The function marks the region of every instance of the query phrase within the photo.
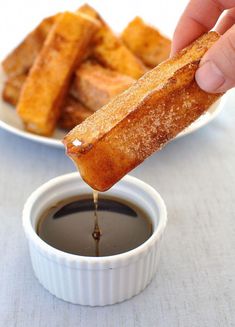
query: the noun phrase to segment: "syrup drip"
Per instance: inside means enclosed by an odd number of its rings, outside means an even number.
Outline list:
[[[96,243],[96,255],[98,258],[99,254],[99,245],[100,239],[102,234],[99,226],[98,211],[98,192],[95,190],[93,190],[93,194],[94,208],[94,229],[92,235]]]

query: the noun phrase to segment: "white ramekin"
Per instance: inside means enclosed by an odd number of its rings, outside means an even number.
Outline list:
[[[32,264],[36,276],[42,285],[53,294],[59,298],[72,303],[77,304],[95,306],[101,306],[108,305],[123,301],[137,294],[144,289],[151,280],[157,268],[160,241],[167,222],[167,215],[165,205],[162,199],[155,189],[143,182],[133,177],[126,176],[106,193],[125,199],[137,204],[145,209],[152,221],[154,231],[151,237],[144,243],[138,247],[130,251],[116,255],[104,257],[87,257],[75,255],[63,252],[54,248],[46,243],[37,235],[36,230],[37,222],[40,215],[43,211],[60,200],[75,195],[91,193],[91,189],[83,182],[78,173],[72,173],[55,178],[44,184],[31,194],[24,207],[23,214],[23,226],[28,240]]]

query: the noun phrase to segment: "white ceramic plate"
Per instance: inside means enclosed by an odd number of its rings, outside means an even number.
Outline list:
[[[5,102],[0,98],[0,127],[12,133],[24,138],[51,146],[63,148],[63,145],[61,141],[65,134],[65,131],[57,129],[52,137],[45,137],[33,134],[28,132],[24,130],[23,125],[14,108]],[[206,113],[182,132],[175,138],[178,138],[187,135],[195,131],[204,126],[214,119],[219,113],[223,108],[225,104],[225,96],[210,107],[207,113]],[[2,90],[5,77],[1,67],[0,69],[0,94]]]

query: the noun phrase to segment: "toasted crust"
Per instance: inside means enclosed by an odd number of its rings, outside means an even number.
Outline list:
[[[64,142],[68,154],[76,164],[83,178],[91,187],[100,191],[105,191],[127,173],[155,151],[160,149],[169,141],[201,115],[211,104],[219,98],[221,94],[209,94],[201,90],[195,82],[195,72],[203,55],[219,38],[218,33],[212,32],[204,35],[174,57],[158,66],[146,74],[125,92],[116,97],[81,124],[74,129],[65,137]]]
[[[51,135],[53,132],[60,114],[60,110],[67,92],[71,76],[77,64],[81,62],[86,51],[86,49],[94,33],[98,28],[98,24],[93,20],[86,18],[81,14],[75,14],[67,12],[61,14],[48,36],[41,51],[36,60],[23,87],[20,99],[17,107],[17,111],[25,124],[26,129],[34,133],[44,135]]]
[[[58,126],[66,130],[70,130],[90,116],[94,112],[87,108],[76,99],[69,95],[68,95],[62,109],[61,116],[58,122]],[[26,73],[21,75],[10,77],[6,82],[4,86],[2,96],[3,100],[14,106],[17,105],[22,87],[27,77]]]
[[[3,100],[9,103],[14,106],[17,104],[19,99],[21,90],[24,83],[26,79],[27,75],[25,74],[20,74],[22,75],[14,76],[10,77],[5,83],[2,93],[2,96]]]
[[[160,63],[168,58],[170,54],[171,45],[171,41],[160,33],[157,29],[151,26],[146,24],[140,17],[136,17],[135,19],[131,21],[125,29],[122,34],[122,39],[125,45],[137,56],[148,66],[153,68]]]
[[[5,72],[9,76],[14,76],[22,74],[27,73],[33,64],[34,61],[39,53],[48,34],[50,30],[59,16],[59,13],[57,15],[44,19],[32,32],[28,34],[22,42],[8,55],[2,63],[2,66]]]
[[[125,90],[133,84],[135,80],[130,77],[111,70],[103,67],[95,62],[87,61],[80,66],[77,70],[75,80],[71,91],[73,95],[87,107],[93,111],[95,111],[100,108],[111,100],[115,96],[119,94]]]
[[[123,43],[114,33],[93,8],[86,4],[81,7],[78,11],[88,15],[93,18],[99,20],[102,25],[101,27],[94,37],[94,47],[92,52],[92,56],[99,61],[105,66],[109,68],[117,71],[123,74],[128,75],[136,79],[140,77],[146,72],[146,68],[143,64]]]
[[[67,100],[66,101],[62,110],[61,116],[58,123],[58,126],[64,129],[69,130],[73,128],[77,125],[84,121],[87,118],[93,114],[93,111],[92,111],[87,108],[77,100],[72,97],[73,96],[68,96]]]

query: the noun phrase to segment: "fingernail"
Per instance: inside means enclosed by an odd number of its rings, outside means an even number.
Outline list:
[[[225,80],[223,74],[213,61],[206,61],[197,71],[195,77],[196,81],[201,89],[202,89],[207,92],[211,92],[212,93],[218,91],[220,87],[224,84]]]

